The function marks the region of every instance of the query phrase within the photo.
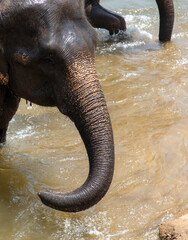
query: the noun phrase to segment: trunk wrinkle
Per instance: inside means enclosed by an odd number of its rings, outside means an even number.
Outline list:
[[[71,89],[71,94],[66,96],[66,104],[68,109],[70,108],[68,115],[74,122],[81,136],[86,148],[89,160],[89,174],[84,184],[79,188],[71,192],[65,193],[60,193],[45,191],[38,194],[44,204],[56,209],[69,212],[75,212],[84,210],[96,204],[106,193],[110,186],[113,177],[114,165],[114,146],[112,128],[110,119],[104,96],[97,78],[96,72],[93,68],[90,72],[91,66],[94,67],[93,60],[88,60],[86,56],[81,62],[81,64],[78,62],[72,64],[73,70],[69,65],[69,79],[77,79],[77,81],[66,81],[67,84],[66,89]],[[61,104],[58,105],[59,109],[61,110]],[[75,73],[75,68],[77,69]]]

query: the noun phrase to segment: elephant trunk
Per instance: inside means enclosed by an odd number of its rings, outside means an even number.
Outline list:
[[[58,107],[61,112],[69,116],[75,124],[82,138],[86,148],[89,159],[89,174],[87,179],[81,187],[71,192],[65,193],[58,193],[45,191],[38,194],[44,204],[56,209],[68,212],[76,212],[84,210],[96,204],[106,193],[111,183],[114,169],[114,147],[111,123],[104,96],[97,78],[93,59],[85,57],[81,63],[75,62],[68,67],[68,74],[67,78],[74,80],[69,80],[66,89],[69,89],[66,102],[66,108],[60,103]]]
[[[111,35],[114,33],[117,34],[119,30],[126,30],[126,23],[124,18],[120,15],[111,11],[106,9],[99,4],[99,0],[86,0],[85,3],[86,14],[91,25],[96,28],[103,28],[108,30]]]
[[[159,36],[159,40],[162,42],[170,41],[171,39],[172,32],[173,28],[174,20],[174,9],[173,0],[156,0],[158,6],[160,17],[160,23]]]

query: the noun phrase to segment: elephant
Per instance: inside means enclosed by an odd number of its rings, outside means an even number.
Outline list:
[[[164,42],[170,41],[171,39],[174,22],[174,7],[173,0],[156,0],[157,5],[159,10],[160,19],[159,36],[159,41]]]
[[[110,34],[116,33],[120,30],[126,30],[126,25],[125,21],[123,17],[104,8],[99,4],[99,0],[85,0],[86,16],[87,14],[88,19],[92,25],[96,28],[104,28],[108,30],[109,30]],[[157,5],[158,7],[160,18],[159,37],[159,41],[162,42],[166,42],[171,40],[172,30],[173,30],[174,18],[174,9],[173,0],[156,0]]]
[[[38,195],[43,203],[48,206],[57,210],[68,212],[75,212],[82,211],[91,207],[99,202],[104,196],[108,190],[112,181],[114,169],[114,144],[112,126],[104,95],[97,76],[95,65],[95,51],[97,39],[96,32],[87,19],[85,12],[85,0],[2,0],[0,2],[0,117],[0,144],[5,143],[6,137],[6,132],[10,121],[16,112],[21,98],[42,106],[57,107],[61,113],[69,117],[75,125],[84,143],[87,153],[89,161],[89,173],[85,182],[78,188],[70,192],[56,192],[44,190],[39,192]]]
[[[126,30],[126,24],[124,18],[118,14],[108,10],[103,7],[99,4],[99,0],[85,0],[85,8],[86,14],[90,23],[91,23],[93,27],[98,28],[104,28],[108,30],[110,34],[110,35],[115,34],[116,34],[120,31],[118,30]]]

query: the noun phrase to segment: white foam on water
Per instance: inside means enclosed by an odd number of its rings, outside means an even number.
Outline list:
[[[127,15],[125,18],[128,27],[126,31],[121,31],[120,30],[118,34],[109,35],[108,31],[102,29],[98,30],[98,33],[100,50],[99,50],[101,54],[105,54],[107,52],[118,52],[122,53],[127,52],[125,53],[132,52],[138,52],[148,50],[154,50],[159,49],[157,45],[153,43],[153,38],[152,34],[147,31],[147,28],[151,25],[151,21],[150,17],[142,15],[138,16],[131,15]]]
[[[122,230],[124,231],[119,231],[118,233],[106,236],[105,239],[106,240],[111,240],[113,238],[114,239],[118,239],[113,237],[120,237],[129,232],[129,230]]]
[[[188,59],[183,57],[184,58],[177,59],[175,62],[174,66],[172,66],[172,69],[175,70],[179,68],[180,66],[185,69],[187,69],[188,63]]]
[[[19,139],[23,139],[27,137],[29,137],[35,134],[35,131],[33,131],[33,127],[31,126],[27,126],[27,127],[21,130],[17,130],[15,134],[17,135],[15,137],[15,135],[9,138],[11,139],[15,139],[15,138]]]
[[[146,42],[146,43],[151,41],[153,37],[151,36],[153,35],[144,30],[140,30],[140,29],[134,26],[130,26],[126,31],[119,31],[119,33],[117,34],[109,35],[107,31],[103,30],[99,30],[98,32],[99,37],[99,41],[106,42],[120,42],[124,41],[128,42],[137,41],[142,41]]]
[[[137,27],[133,26],[129,27],[131,28],[128,28],[126,32],[127,32],[128,36],[129,36],[133,39],[137,41],[139,41],[150,42],[152,39],[152,34],[149,33],[143,30],[139,30]]]
[[[172,34],[172,39],[179,39],[184,38],[188,38],[188,32],[183,32],[179,33],[176,33]]]
[[[144,51],[155,51],[160,49],[161,48],[160,44],[157,44],[153,39],[156,37],[153,37],[151,30],[153,28],[153,24],[155,24],[155,18],[153,18],[152,14],[151,16],[145,15],[142,13],[133,12],[133,13],[125,15],[120,12],[120,13],[124,18],[126,22],[127,27],[127,31],[121,31],[120,30],[118,34],[109,35],[109,31],[102,29],[98,30],[97,29],[98,33],[99,42],[97,50],[102,55],[107,53],[124,54],[133,54],[131,53],[138,54]]]
[[[106,52],[115,53],[124,53],[138,53],[140,52],[150,50],[148,51],[157,50],[161,47],[159,45],[152,41],[152,35],[149,33],[145,31],[141,31],[137,28],[136,27],[132,27],[128,29],[126,33],[120,33],[115,36],[110,36],[108,40],[108,41],[105,42],[110,44],[105,44],[104,47],[100,47],[100,52],[101,54],[105,54]]]
[[[92,230],[89,231],[89,233],[90,235],[101,236],[103,240],[104,238],[104,237],[103,233],[97,230],[95,226],[94,226]]]
[[[143,29],[147,28],[151,26],[151,18],[147,16],[143,15],[137,15],[139,16],[133,15],[128,15],[124,16],[127,26],[133,25],[142,29]]]

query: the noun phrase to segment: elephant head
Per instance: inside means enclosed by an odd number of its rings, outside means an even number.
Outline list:
[[[5,0],[0,2],[1,15],[0,26],[0,38],[1,54],[0,71],[1,83],[16,96],[26,99],[39,105],[57,107],[61,112],[69,117],[75,124],[82,138],[86,148],[89,160],[89,172],[88,177],[84,184],[79,188],[71,192],[65,193],[46,191],[39,192],[38,194],[43,203],[53,208],[64,211],[71,212],[81,211],[90,207],[97,203],[106,193],[111,183],[114,169],[114,147],[111,123],[104,96],[97,77],[95,66],[94,54],[97,36],[95,31],[89,23],[85,15],[84,0],[55,0],[7,1]]]

